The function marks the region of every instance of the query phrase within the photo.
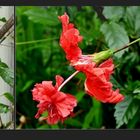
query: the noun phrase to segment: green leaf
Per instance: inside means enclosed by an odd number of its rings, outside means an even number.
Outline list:
[[[127,127],[128,128],[130,129],[135,128],[136,125],[139,120],[140,112],[137,112],[133,118],[128,122]]]
[[[83,123],[83,128],[89,128],[91,122],[92,122],[94,115],[94,107],[91,107],[90,111],[88,113],[85,117],[84,124]]]
[[[1,61],[1,58],[0,61],[0,67],[8,68],[8,65],[5,63]]]
[[[135,94],[136,94],[140,93],[140,87],[136,88],[133,92]]]
[[[139,108],[138,104],[135,103],[135,99],[134,101],[133,98],[130,96],[126,96],[126,97],[123,101],[119,103],[115,106],[115,110],[114,117],[115,117],[117,126],[115,127],[117,128],[121,127],[123,124],[127,124],[129,121],[130,120],[134,117],[137,112]]]
[[[10,110],[8,105],[6,105],[2,103],[0,103],[0,113],[6,113]]]
[[[101,29],[100,29],[103,34],[104,34],[105,38],[106,41],[110,49],[114,49],[112,50],[118,49],[128,44],[129,43],[129,39],[127,33],[123,27],[118,24],[114,22],[110,22],[108,23],[106,22],[102,24]],[[121,51],[115,54],[115,55],[119,57],[121,57],[124,52],[125,51]]]
[[[3,80],[11,86],[15,85],[14,84],[14,74],[12,70],[8,67],[8,65],[0,60],[0,75]]]
[[[29,17],[28,18],[32,21],[36,23],[44,24],[45,25],[49,25],[54,26],[52,25],[57,25],[59,22],[57,15],[55,12],[52,12],[47,9],[47,10],[43,8],[37,8],[35,7],[31,9],[24,12],[25,15]]]
[[[6,18],[5,17],[1,17],[3,18],[0,18],[1,23],[2,22],[6,22]]]
[[[14,74],[12,70],[8,68],[2,67],[0,65],[0,75],[5,82],[11,86],[15,85],[14,84]]]
[[[82,129],[83,128],[89,128],[91,122],[92,122],[94,115],[94,110],[95,110],[94,106],[91,106],[89,111],[86,115],[84,121]]]
[[[49,127],[49,125],[47,124],[45,124],[43,125],[39,126],[36,128],[40,130],[41,129],[48,129]]]
[[[81,128],[82,127],[82,123],[79,121],[73,118],[70,118],[66,120],[65,121],[64,123],[73,127],[80,127]]]
[[[140,100],[140,94],[136,94],[135,96],[134,94],[134,98]]]
[[[117,21],[121,18],[122,18],[124,14],[124,9],[125,11],[124,7],[120,6],[105,6],[103,10],[103,15],[108,19]]]
[[[139,37],[140,35],[140,13],[139,15],[140,11],[140,7],[138,6],[129,6],[131,7],[127,7],[126,10],[126,14],[124,18],[126,22],[126,23],[128,26],[128,30],[131,30],[131,32],[130,32],[132,36],[132,32],[135,36],[136,33]]]
[[[35,81],[31,80],[28,80],[30,81],[27,81],[21,90],[21,92],[23,92],[29,88],[33,83]]]
[[[48,111],[44,111],[41,116],[41,117],[45,117],[48,116]]]
[[[2,94],[12,103],[14,103],[14,99],[13,95],[10,94],[12,93],[7,93],[9,92]]]
[[[94,99],[93,104],[94,108],[94,112],[93,123],[94,128],[100,128],[102,125],[103,118],[102,117],[102,103],[99,101]]]
[[[77,93],[76,96],[77,101],[80,102],[83,98],[85,94],[83,91],[81,91]]]
[[[59,127],[56,123],[55,125],[51,125],[51,128],[55,129],[59,128]]]

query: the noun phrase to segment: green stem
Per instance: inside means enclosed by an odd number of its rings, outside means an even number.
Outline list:
[[[125,46],[119,49],[118,49],[112,53],[114,54],[129,47],[131,46],[129,45],[131,45],[139,41],[140,41],[140,38],[137,39],[129,43]]]
[[[59,38],[49,38],[51,39],[46,39],[36,40],[23,42],[17,42],[16,45],[23,45],[36,43],[45,42],[58,39]]]

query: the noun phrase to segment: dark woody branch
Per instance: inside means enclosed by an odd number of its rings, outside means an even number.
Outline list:
[[[14,16],[12,15],[9,19],[2,27],[0,30],[0,39],[5,35],[14,24]]]

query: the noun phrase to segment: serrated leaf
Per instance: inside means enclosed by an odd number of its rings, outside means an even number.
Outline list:
[[[12,93],[7,93],[9,92],[2,94],[12,103],[14,103],[14,97],[10,94]]]
[[[38,23],[46,25],[52,25],[50,26],[56,25],[60,22],[59,21],[57,17],[57,14],[55,12],[47,11],[46,9],[42,8],[32,8],[32,9],[25,11],[24,14],[27,15],[30,20],[36,23]]]
[[[10,110],[8,105],[6,105],[2,103],[0,103],[0,113],[6,113]]]
[[[103,34],[104,34],[105,38],[106,41],[110,49],[111,49],[115,50],[120,48],[128,44],[129,43],[129,39],[127,33],[123,27],[118,24],[114,22],[109,22],[111,23],[104,22],[106,23],[102,24],[101,29],[100,29]],[[121,57],[124,52],[125,51],[121,51],[115,54],[115,55],[119,57]],[[126,49],[125,50],[126,52]]]
[[[123,124],[127,124],[129,120],[131,120],[134,116],[138,110],[139,108],[138,104],[135,104],[135,102],[131,96],[126,96],[126,97],[123,101],[119,103],[115,106],[115,110],[114,117],[115,117],[117,126],[115,127],[117,128],[121,127]]]
[[[136,35],[140,36],[140,13],[139,15],[140,11],[140,7],[138,6],[129,6],[131,7],[127,7],[126,10],[126,14],[124,18],[127,24],[129,25],[129,29],[131,29],[131,34],[135,34],[133,35],[138,34]]]
[[[124,11],[125,10],[124,7],[120,6],[105,6],[103,10],[103,15],[108,19],[117,21],[121,18],[123,17]]]

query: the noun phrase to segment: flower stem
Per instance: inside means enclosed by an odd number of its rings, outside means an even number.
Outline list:
[[[139,41],[140,41],[140,38],[137,39],[129,43],[125,46],[119,49],[118,49],[112,53],[114,54],[129,47],[131,46],[129,45],[131,45]]]
[[[72,75],[67,78],[60,86],[58,89],[59,92],[63,86],[72,79],[75,75],[79,73],[79,71],[75,71]]]

